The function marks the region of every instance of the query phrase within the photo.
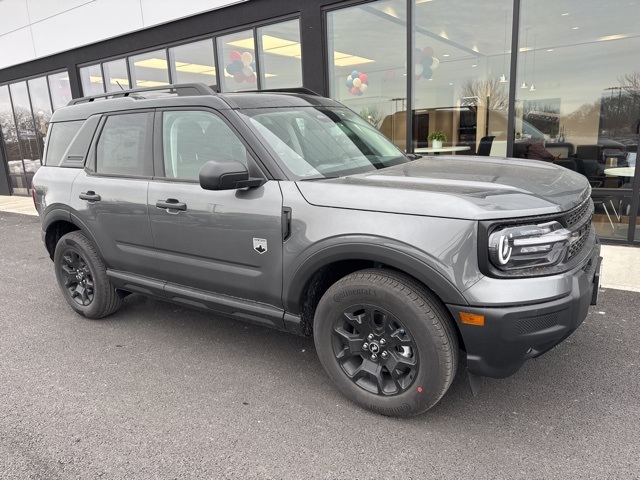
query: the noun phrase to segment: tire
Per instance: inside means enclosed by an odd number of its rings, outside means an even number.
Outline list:
[[[84,233],[80,231],[75,231],[62,236],[56,246],[54,257],[54,263],[57,280],[60,288],[65,299],[76,312],[88,318],[95,319],[103,318],[117,311],[121,307],[122,300],[117,294],[106,273],[106,268],[103,261],[93,245]]]
[[[354,402],[369,410],[383,415],[405,417],[419,414],[434,406],[447,391],[455,375],[458,359],[458,340],[449,315],[440,301],[431,292],[406,275],[389,270],[371,269],[353,273],[341,279],[328,289],[319,302],[314,319],[314,340],[317,352],[323,367],[342,393]]]

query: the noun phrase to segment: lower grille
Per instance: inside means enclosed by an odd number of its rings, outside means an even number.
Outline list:
[[[522,335],[534,332],[543,330],[555,326],[558,322],[558,315],[554,313],[555,314],[551,314],[539,317],[532,317],[518,320],[517,327],[518,334]]]

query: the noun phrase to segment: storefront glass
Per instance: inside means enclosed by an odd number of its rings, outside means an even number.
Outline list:
[[[47,133],[50,120],[52,113],[51,102],[46,77],[39,77],[28,81],[29,93],[31,101],[32,110],[35,122],[35,128],[38,138],[41,152],[44,150],[44,143]]]
[[[248,30],[217,38],[218,57],[218,64],[221,68],[220,79],[221,83],[220,87],[222,92],[254,90],[258,88],[257,81],[257,65],[255,61],[255,44],[253,34],[253,30]]]
[[[638,144],[637,124],[640,119],[640,64],[638,60],[640,38],[637,34],[637,21],[640,5],[626,0],[568,2],[553,0],[522,0],[519,43],[520,47],[516,96],[516,131],[515,156],[527,156],[531,149],[543,147],[549,154],[547,159],[586,176],[592,186],[596,211],[593,222],[600,236],[605,238],[628,239],[632,199],[639,194],[632,189]]]
[[[296,87],[302,87],[302,68],[299,19],[258,28],[257,33],[259,57],[262,74],[261,79],[262,88],[266,89]]]
[[[210,38],[206,40],[187,44],[174,47],[169,49],[170,64],[172,73],[173,83],[203,83],[207,85],[211,85],[216,84],[216,71],[213,42]]]
[[[106,91],[109,92],[129,89],[130,87],[129,77],[127,69],[127,64],[125,59],[119,59],[103,63],[103,67]]]
[[[64,72],[48,75],[49,86],[52,106],[54,111],[59,108],[67,105],[72,99],[68,72]]]
[[[90,66],[79,68],[80,75],[83,93],[86,96],[94,95],[104,93],[104,83],[100,64],[96,64]]]
[[[402,0],[386,0],[328,12],[327,16],[328,66],[330,96],[351,108],[377,128],[403,150],[406,148],[407,70],[406,66],[407,48],[406,2]]]
[[[129,57],[129,64],[130,72],[133,88],[164,86],[169,84],[169,76],[168,63],[166,57],[166,50],[163,49]]]

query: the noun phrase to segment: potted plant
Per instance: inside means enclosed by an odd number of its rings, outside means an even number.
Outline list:
[[[428,141],[432,141],[432,147],[435,148],[441,148],[443,144],[447,139],[445,134],[441,132],[437,131],[428,135]]]

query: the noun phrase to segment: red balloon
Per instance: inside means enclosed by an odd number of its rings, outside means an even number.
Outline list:
[[[242,83],[246,78],[243,72],[241,71],[234,73],[233,78],[236,83]]]
[[[353,87],[350,89],[350,93],[354,95],[358,95],[358,94],[360,91],[358,87]]]
[[[251,75],[246,77],[246,80],[248,84],[252,84],[256,83],[257,79],[255,73]]]
[[[432,57],[434,52],[432,47],[425,47],[423,50],[424,55],[430,57],[431,55]]]
[[[231,61],[241,60],[241,54],[237,51],[232,51],[229,56],[229,57]]]
[[[364,73],[361,73],[360,72],[359,77],[362,83],[367,83],[368,81],[368,75]]]

